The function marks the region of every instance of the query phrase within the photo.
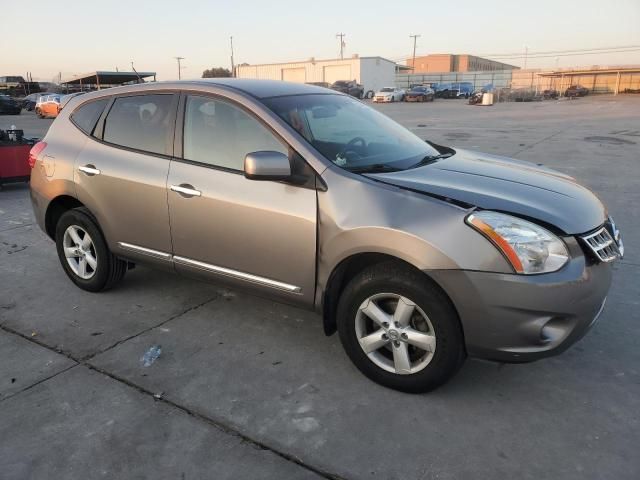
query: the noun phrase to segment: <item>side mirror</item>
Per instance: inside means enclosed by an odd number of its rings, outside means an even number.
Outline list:
[[[291,168],[288,156],[280,152],[270,151],[259,151],[249,153],[245,156],[244,165],[244,174],[247,179],[258,180],[285,180],[291,178]]]

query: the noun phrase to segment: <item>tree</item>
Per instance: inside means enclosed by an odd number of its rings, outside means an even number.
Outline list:
[[[216,67],[210,69],[204,70],[202,74],[202,78],[216,78],[231,77],[231,73],[229,69],[221,67]]]

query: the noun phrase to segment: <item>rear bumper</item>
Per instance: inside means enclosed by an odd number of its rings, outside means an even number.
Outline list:
[[[557,273],[526,276],[522,275],[450,270],[426,272],[442,287],[453,301],[462,322],[467,350],[470,356],[506,362],[528,362],[560,353],[584,336],[595,323],[602,311],[611,282],[611,265],[604,263],[586,266],[584,258],[574,258]]]

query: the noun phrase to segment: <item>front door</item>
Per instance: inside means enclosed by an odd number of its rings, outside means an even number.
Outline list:
[[[247,287],[277,296],[292,303],[307,305],[313,304],[315,283],[317,198],[315,188],[274,181],[259,181],[246,179],[243,174],[244,156],[253,151],[274,151],[289,152],[288,147],[250,113],[230,102],[213,97],[187,96],[184,101],[183,154],[171,162],[168,180],[168,193],[174,260],[177,270],[225,281],[234,286]]]
[[[178,96],[171,94],[145,94],[141,95],[116,97],[105,118],[104,125],[97,125],[95,134],[100,141],[88,139],[83,149],[76,159],[74,176],[79,200],[89,208],[96,217],[113,252],[132,259],[142,259],[158,263],[171,268],[171,244],[166,183],[172,150],[174,120]]]

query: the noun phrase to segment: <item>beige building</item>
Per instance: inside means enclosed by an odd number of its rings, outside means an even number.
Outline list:
[[[476,72],[485,71],[510,70],[519,69],[519,67],[467,54],[460,55],[448,54],[433,54],[415,58],[415,68],[413,68],[413,59],[411,58],[406,60],[407,67],[412,68],[412,73],[453,72],[468,72],[472,71]]]

